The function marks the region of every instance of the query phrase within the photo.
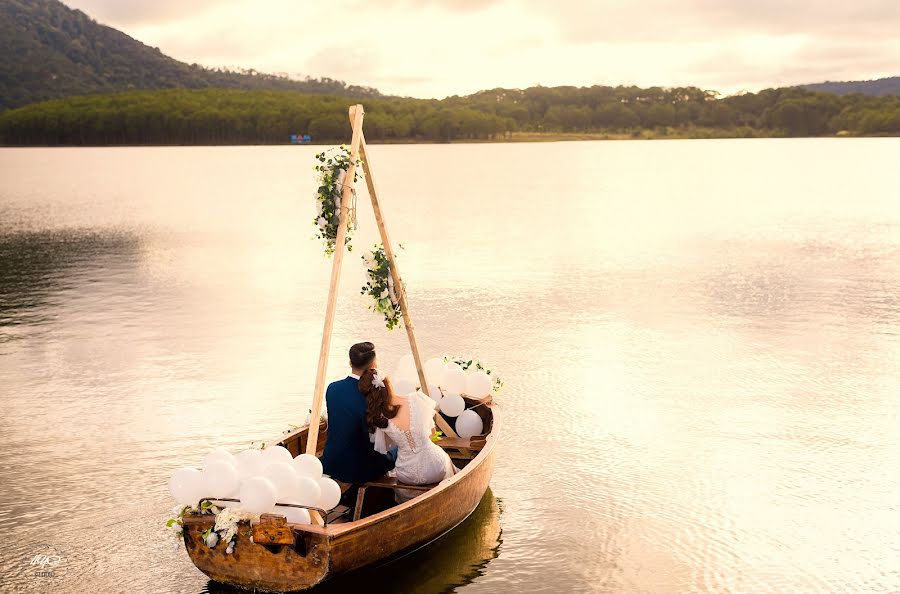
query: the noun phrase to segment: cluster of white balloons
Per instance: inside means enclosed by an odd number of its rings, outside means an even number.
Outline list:
[[[440,412],[449,417],[456,417],[455,430],[460,437],[467,438],[482,434],[484,429],[481,417],[474,410],[467,410],[463,394],[478,399],[486,397],[491,393],[493,385],[491,378],[483,371],[470,369],[468,374],[458,364],[434,357],[428,360],[422,367],[428,386],[428,393],[439,404]],[[407,354],[400,359],[391,378],[394,389],[397,393],[406,395],[414,392],[420,383],[412,354]]]
[[[237,498],[241,502],[216,501],[221,506],[237,505],[251,513],[278,513],[286,516],[288,523],[310,524],[309,512],[305,508],[288,507],[278,504],[295,504],[329,510],[337,506],[341,496],[340,487],[335,481],[324,475],[321,462],[312,454],[303,454],[293,457],[287,449],[281,446],[270,446],[264,449],[247,449],[235,455],[220,447],[207,454],[203,461],[202,471],[188,467],[176,470],[170,480],[170,492],[178,503],[196,507],[201,498]]]

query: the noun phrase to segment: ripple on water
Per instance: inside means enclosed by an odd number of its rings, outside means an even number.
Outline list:
[[[900,338],[900,217],[893,139],[808,140],[404,147],[376,146],[390,225],[407,246],[402,261],[421,348],[427,355],[470,354],[490,364],[507,382],[498,401],[505,419],[492,486],[502,503],[502,545],[465,580],[453,579],[471,549],[457,542],[404,566],[404,575],[427,569],[435,580],[402,582],[400,591],[547,592],[886,592],[900,590],[897,492]],[[328,262],[296,223],[312,219],[313,180],[296,176],[297,159],[313,158],[306,147],[3,150],[4,185],[0,192],[0,407],[0,517],[9,535],[0,555],[0,579],[17,591],[36,587],[21,575],[21,560],[48,538],[71,556],[72,587],[88,591],[216,592],[184,555],[167,552],[161,521],[170,509],[165,481],[175,467],[200,464],[202,453],[217,445],[235,448],[274,436],[306,416],[320,341]],[[359,261],[346,259],[328,377],[345,373],[346,347],[362,337],[375,339],[382,362],[390,366],[407,348],[403,332],[388,334],[358,294]],[[372,221],[362,212],[355,246],[378,241]],[[559,176],[561,170],[591,166],[596,176]],[[768,175],[737,177],[748,162]],[[482,174],[486,155],[499,174],[493,181]],[[391,579],[389,571],[365,576],[370,585]]]

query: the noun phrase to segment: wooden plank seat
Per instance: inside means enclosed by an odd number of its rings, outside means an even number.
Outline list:
[[[406,489],[420,491],[426,491],[438,485],[438,483],[419,485],[412,485],[398,482],[396,478],[384,476],[374,480],[360,484],[360,489],[371,487],[377,487],[393,489]]]
[[[475,436],[471,438],[449,437],[444,437],[435,443],[444,449],[457,449],[480,450],[486,445],[485,436]]]
[[[403,489],[415,491],[427,491],[438,485],[438,483],[419,485],[414,485],[398,482],[396,478],[384,476],[374,480],[359,484],[357,494],[352,521],[356,521],[361,518],[365,496],[365,492],[369,488]]]
[[[339,523],[342,521],[348,521],[351,516],[351,508],[344,505],[339,505],[327,513],[327,523]]]

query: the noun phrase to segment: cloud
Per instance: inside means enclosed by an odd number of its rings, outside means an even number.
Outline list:
[[[890,42],[875,40],[856,42],[808,37],[802,35],[769,39],[754,37],[722,44],[713,43],[707,46],[708,52],[687,67],[686,71],[697,73],[700,84],[730,93],[738,91],[834,80],[879,78],[896,73],[896,56],[900,55],[900,41]]]
[[[405,11],[427,8],[437,8],[449,12],[477,12],[503,2],[503,0],[355,0],[353,4],[354,8],[364,7],[368,9],[385,10],[394,10],[399,8]]]
[[[203,14],[215,8],[219,8],[225,4],[242,1],[239,0],[82,0],[66,0],[65,4],[73,8],[79,9],[102,23],[114,25],[122,25],[160,23],[170,22],[199,14]]]
[[[826,0],[568,0],[335,0],[327,3],[290,0],[202,0],[177,3],[173,0],[69,0],[71,4],[180,60],[212,66],[234,66],[295,75],[329,76],[355,84],[374,86],[386,93],[435,98],[503,86],[621,84],[676,86],[693,85],[730,92],[822,80],[870,78],[898,73],[900,50],[900,0],[856,0],[851,3]]]
[[[318,51],[306,61],[306,69],[314,76],[328,76],[334,78],[340,78],[350,76],[355,76],[363,78],[371,78],[377,74],[380,65],[378,53],[376,49],[351,46],[349,47],[331,47]]]
[[[563,41],[570,43],[586,43],[620,41],[639,42],[699,41],[751,34],[780,35],[804,34],[834,37],[885,35],[895,36],[900,27],[900,3],[895,0],[857,0],[853,2],[834,2],[819,0],[684,0],[647,0],[625,3],[614,0],[560,0],[551,4],[537,0],[523,0],[530,10],[534,10],[556,26]]]

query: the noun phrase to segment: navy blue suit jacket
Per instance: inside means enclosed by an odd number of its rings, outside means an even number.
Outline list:
[[[394,467],[396,456],[396,450],[390,450],[386,456],[375,451],[370,441],[366,418],[366,406],[365,399],[358,387],[358,380],[349,376],[329,384],[326,393],[326,403],[328,419],[327,439],[321,460],[324,472],[339,481],[349,483],[360,483],[372,480],[383,475]]]

